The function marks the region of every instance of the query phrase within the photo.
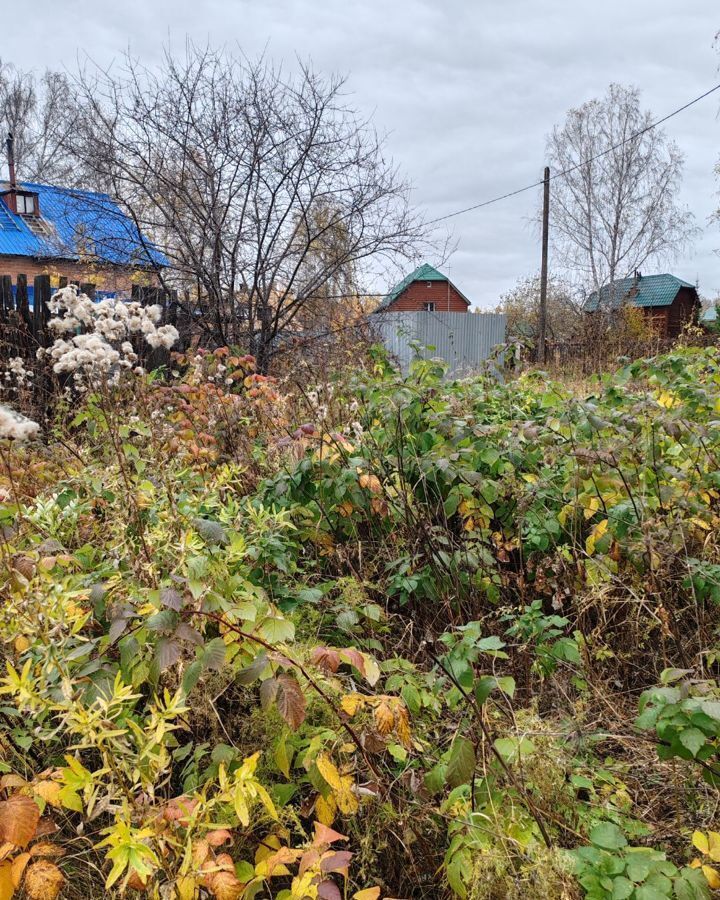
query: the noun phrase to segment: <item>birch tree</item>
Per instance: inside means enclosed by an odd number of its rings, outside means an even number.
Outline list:
[[[39,77],[0,61],[0,127],[2,131],[2,145],[10,132],[14,137],[14,152],[18,180],[76,187],[80,178],[67,140],[75,125],[75,107],[69,80],[64,74],[48,70]]]
[[[547,141],[547,158],[553,174],[565,173],[553,179],[551,190],[550,224],[555,260],[574,274],[587,291],[596,290],[645,266],[672,258],[683,246],[693,230],[693,215],[677,201],[683,167],[682,153],[660,128],[650,128],[654,116],[640,106],[640,92],[635,88],[612,84],[603,99],[594,99],[568,112],[564,124],[554,128]]]

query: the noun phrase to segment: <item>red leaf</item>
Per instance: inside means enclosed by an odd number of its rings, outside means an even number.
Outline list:
[[[340,658],[353,666],[364,676],[366,675],[366,666],[364,657],[359,651],[354,648],[343,648],[340,652]]]
[[[337,885],[332,880],[325,880],[318,885],[318,896],[319,900],[342,900],[342,895]]]
[[[340,850],[321,860],[320,867],[322,872],[339,872],[347,876],[348,868],[353,856],[353,852]]]
[[[338,670],[341,660],[338,651],[329,647],[316,647],[313,651],[311,659],[314,664],[327,673],[334,673]]]
[[[306,700],[298,681],[294,676],[287,674],[282,674],[277,679],[278,686],[276,699],[278,710],[283,718],[293,730],[297,729],[305,719],[306,707]]]

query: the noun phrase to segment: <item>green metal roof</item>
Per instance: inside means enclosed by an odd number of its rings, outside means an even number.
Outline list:
[[[605,308],[619,309],[624,303],[637,307],[665,307],[671,305],[681,288],[690,288],[695,290],[695,286],[670,274],[641,275],[636,278],[633,276],[618,280],[600,289],[600,305],[598,301],[598,292],[593,292],[586,301],[585,310],[591,312],[596,311],[599,305]]]
[[[448,277],[440,272],[429,264],[425,263],[417,268],[398,283],[384,298],[375,311],[377,312],[387,308],[414,282],[421,281],[421,282],[436,281],[446,282],[450,283],[466,303],[470,306],[470,301],[449,281]]]
[[[713,306],[708,308],[703,311],[700,317],[700,321],[704,323],[710,323],[718,321],[718,306]]]

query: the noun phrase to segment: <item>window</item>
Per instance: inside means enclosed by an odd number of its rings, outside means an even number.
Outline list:
[[[16,194],[17,210],[18,213],[24,215],[35,215],[35,198],[31,195]]]
[[[436,308],[436,306],[435,302],[425,302],[424,301],[423,306],[424,311],[434,312]]]

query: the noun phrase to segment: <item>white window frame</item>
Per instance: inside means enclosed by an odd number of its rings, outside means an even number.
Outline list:
[[[35,215],[35,196],[19,194],[16,196],[17,208],[18,213],[22,215]]]
[[[423,310],[429,312],[436,312],[436,303],[432,301],[423,302]]]

